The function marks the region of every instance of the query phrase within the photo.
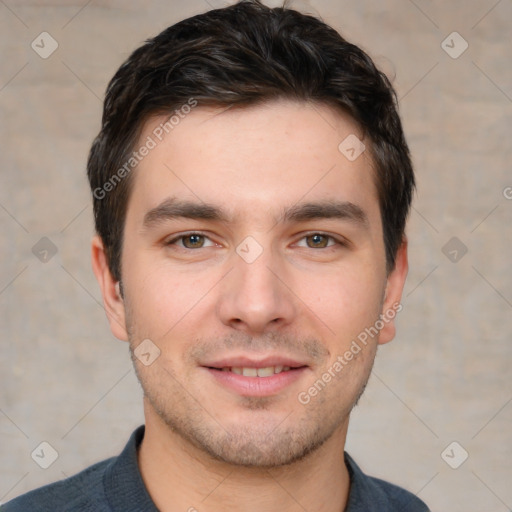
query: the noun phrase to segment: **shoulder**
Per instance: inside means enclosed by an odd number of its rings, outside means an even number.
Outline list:
[[[106,469],[116,458],[112,457],[89,467],[75,475],[60,481],[39,488],[22,495],[8,502],[0,507],[0,512],[37,512],[62,511],[105,512],[110,511],[104,490],[103,477]]]
[[[372,477],[367,477],[369,481],[368,483],[373,489],[375,497],[379,496],[380,500],[389,507],[389,510],[402,510],[409,512],[429,512],[429,510],[425,503],[412,493],[400,487],[380,479]],[[378,510],[388,510],[379,508]]]
[[[425,503],[412,493],[404,489],[393,484],[380,479],[368,476],[364,474],[351,457],[345,452],[345,461],[351,477],[351,487],[347,512],[371,511],[380,512],[393,512],[399,510],[403,510],[409,512],[430,512]]]

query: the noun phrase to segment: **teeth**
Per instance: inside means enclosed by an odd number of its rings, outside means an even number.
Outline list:
[[[282,372],[291,370],[289,366],[283,366],[280,365],[276,366],[272,366],[263,368],[241,367],[232,367],[230,368],[226,367],[222,368],[222,371],[227,372],[231,371],[233,373],[247,377],[269,377]]]
[[[274,367],[268,367],[264,368],[259,368],[257,369],[257,373],[258,377],[268,377],[274,375]]]

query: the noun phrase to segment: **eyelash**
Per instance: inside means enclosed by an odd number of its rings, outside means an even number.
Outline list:
[[[339,239],[333,236],[326,233],[313,231],[314,232],[307,233],[299,239],[302,240],[315,235],[319,235],[328,238],[328,244],[331,239],[335,243],[324,247],[316,248],[318,249],[327,249],[332,248],[337,245],[343,247],[347,247],[348,243],[344,239]],[[169,246],[176,245],[176,242],[195,235],[203,237],[211,241],[211,239],[205,233],[193,231],[188,233],[182,234],[166,242],[166,245]],[[204,247],[199,247],[195,249],[182,246],[177,246],[181,249],[189,251],[206,248]],[[304,248],[316,249],[312,247],[306,247]]]

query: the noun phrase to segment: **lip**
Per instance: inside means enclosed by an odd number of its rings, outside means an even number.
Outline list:
[[[298,368],[308,366],[306,362],[297,360],[288,356],[280,355],[271,355],[260,358],[247,356],[243,355],[239,356],[231,356],[212,361],[208,361],[200,365],[204,367],[221,369],[227,367],[240,367],[263,368],[273,366],[288,366],[291,368]]]
[[[309,369],[308,365],[291,357],[280,355],[272,355],[259,358],[240,355],[223,358],[200,365],[216,383],[238,395],[256,397],[274,396],[280,393],[303,377]],[[246,377],[230,372],[222,371],[222,368],[242,367],[255,368],[265,368],[273,366],[287,366],[291,369],[266,377]]]
[[[204,368],[211,376],[214,380],[222,386],[229,389],[239,395],[245,396],[260,397],[277,395],[302,377],[308,369],[306,366],[298,368],[292,369],[267,377],[246,377],[233,373],[211,368]]]

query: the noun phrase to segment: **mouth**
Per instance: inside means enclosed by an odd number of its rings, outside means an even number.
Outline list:
[[[299,368],[303,368],[304,366],[297,367],[293,367],[281,365],[275,365],[277,366],[255,367],[248,366],[244,367],[224,367],[220,368],[212,367],[207,367],[210,369],[224,372],[228,372],[245,377],[254,377],[265,378],[274,376],[283,372],[288,372]]]
[[[215,383],[230,391],[242,396],[271,396],[276,395],[285,390],[303,376],[310,366],[288,358],[278,357],[271,357],[257,361],[246,358],[232,358],[221,361],[212,362],[202,366],[214,380]]]

